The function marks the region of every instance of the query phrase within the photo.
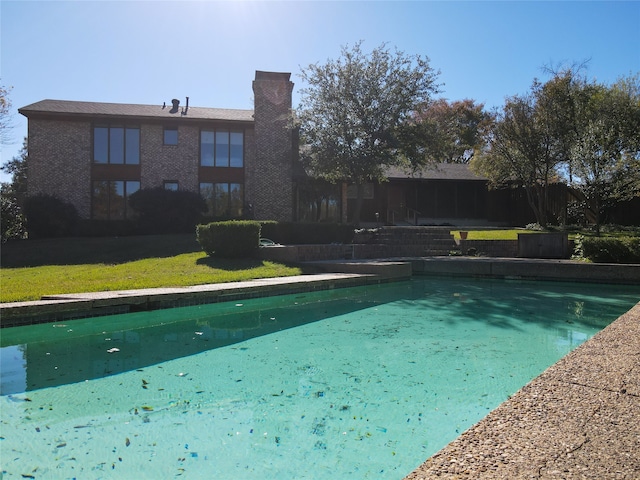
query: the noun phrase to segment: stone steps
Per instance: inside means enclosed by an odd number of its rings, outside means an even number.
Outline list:
[[[434,256],[449,255],[450,251],[459,249],[448,228],[428,227],[401,227],[395,226],[365,231],[357,233],[353,241],[354,244],[375,245],[383,246],[389,256]]]

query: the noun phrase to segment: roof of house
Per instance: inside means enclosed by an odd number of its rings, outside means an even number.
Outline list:
[[[193,120],[215,120],[253,122],[253,110],[210,108],[196,107],[181,105],[176,109],[172,104],[166,105],[149,105],[72,101],[47,99],[22,107],[18,111],[26,117],[44,115],[90,117],[128,117],[162,119],[181,118]]]
[[[470,168],[468,164],[451,164],[441,163],[431,167],[427,167],[414,171],[400,167],[390,167],[387,171],[387,177],[391,179],[409,179],[432,180],[456,180],[479,181],[487,181],[486,177],[475,174]]]

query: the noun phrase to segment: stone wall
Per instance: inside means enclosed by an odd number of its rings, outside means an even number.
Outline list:
[[[518,244],[517,240],[459,240],[459,247],[460,251],[463,255],[467,255],[476,256],[474,255],[493,257],[506,257],[513,258],[518,256]]]

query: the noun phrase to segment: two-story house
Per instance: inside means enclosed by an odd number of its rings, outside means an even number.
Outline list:
[[[28,195],[45,194],[56,196],[75,206],[81,218],[101,220],[124,219],[131,216],[126,199],[138,189],[160,187],[199,192],[208,203],[211,215],[217,217],[242,217],[251,208],[251,214],[259,219],[293,220],[293,164],[297,157],[297,142],[291,119],[293,85],[289,74],[257,71],[253,84],[254,110],[237,110],[189,106],[189,98],[156,105],[140,105],[54,100],[43,100],[19,109],[28,119]]]

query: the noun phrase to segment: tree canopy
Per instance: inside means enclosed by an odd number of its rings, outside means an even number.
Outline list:
[[[430,102],[422,107],[416,114],[414,118],[423,141],[425,156],[431,163],[468,163],[473,156],[474,152],[483,143],[483,132],[492,125],[493,116],[484,110],[484,104],[468,99],[450,102],[442,98]]]
[[[6,145],[10,143],[10,134],[9,132],[11,128],[10,116],[10,112],[12,104],[9,95],[12,87],[5,87],[4,85],[0,85],[0,145]]]
[[[562,180],[573,188],[575,198],[583,198],[589,215],[599,229],[604,208],[612,202],[627,199],[640,193],[640,84],[638,75],[620,79],[615,85],[607,85],[589,80],[574,68],[568,68],[553,74],[552,78],[543,84],[535,80],[528,94],[508,98],[502,110],[497,112],[496,123],[486,136],[486,146],[472,161],[473,170],[485,175],[496,185],[515,181],[525,188],[529,202],[539,223],[544,226],[553,219],[549,219],[548,188],[550,181]]]
[[[302,89],[299,116],[303,160],[313,175],[334,182],[342,181],[356,185],[358,194],[353,222],[358,224],[364,184],[376,180],[383,181],[386,167],[407,162],[425,161],[415,157],[420,151],[413,142],[416,137],[407,133],[409,121],[421,105],[426,104],[438,89],[436,79],[439,73],[432,69],[427,57],[409,56],[397,50],[392,51],[384,44],[367,53],[360,42],[351,48],[343,47],[339,60],[329,60],[324,64],[313,64],[302,70],[302,77],[308,86]]]

